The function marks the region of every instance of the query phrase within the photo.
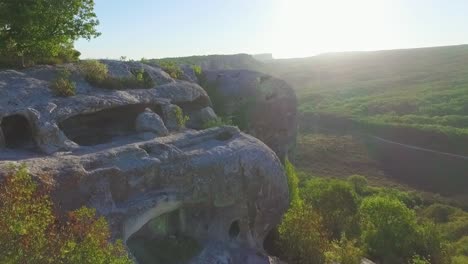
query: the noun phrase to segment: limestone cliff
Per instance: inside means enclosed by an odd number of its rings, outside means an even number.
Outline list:
[[[270,258],[264,254],[262,243],[266,235],[280,220],[288,205],[287,181],[281,163],[273,151],[258,139],[241,132],[237,128],[228,126],[199,131],[184,127],[177,119],[176,111],[180,107],[185,114],[200,122],[217,117],[210,108],[211,102],[207,94],[197,83],[174,80],[159,68],[132,62],[105,61],[112,76],[129,76],[133,68],[144,68],[155,82],[154,87],[147,89],[104,90],[87,84],[74,64],[62,66],[70,70],[77,89],[77,95],[65,98],[54,96],[49,87],[59,68],[50,66],[43,66],[21,71],[7,70],[0,73],[0,176],[11,163],[24,163],[39,182],[52,187],[52,197],[62,213],[85,205],[96,208],[99,214],[105,216],[111,225],[114,238],[122,238],[126,243],[138,236],[149,237],[183,235],[195,239],[203,248],[189,263],[270,263]],[[163,230],[151,229],[151,223],[161,218],[168,220],[168,227]],[[193,122],[194,127],[201,125]]]

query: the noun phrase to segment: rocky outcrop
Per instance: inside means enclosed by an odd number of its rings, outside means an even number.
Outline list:
[[[49,87],[50,82],[55,78],[59,69],[48,66],[44,66],[22,71],[9,70],[0,72],[0,120],[5,140],[5,145],[20,149],[36,147],[41,152],[50,154],[59,151],[64,151],[73,149],[80,145],[91,145],[109,141],[118,136],[126,136],[134,133],[136,116],[148,108],[163,117],[168,124],[177,124],[176,116],[162,109],[175,109],[179,104],[187,115],[192,111],[197,111],[210,105],[210,99],[204,90],[198,85],[194,83],[173,80],[159,69],[149,69],[147,65],[131,63],[129,68],[127,63],[105,61],[110,65],[109,70],[111,74],[118,76],[125,76],[125,68],[131,74],[129,69],[137,67],[142,67],[148,70],[157,80],[162,79],[166,80],[164,84],[158,85],[151,89],[113,90],[100,89],[90,86],[80,75],[76,65],[65,65],[73,74],[72,79],[76,85],[77,95],[65,98],[54,96]],[[117,73],[112,72],[117,69]]]
[[[151,132],[155,133],[159,136],[165,136],[169,133],[161,117],[157,114],[153,112],[150,108],[146,108],[144,112],[138,115],[136,119],[136,131],[139,132]]]
[[[286,82],[262,73],[245,70],[227,70],[209,71],[204,71],[205,79],[204,85],[211,95],[217,113],[227,116],[233,116],[236,123],[246,132],[260,139],[276,152],[279,157],[283,159],[295,146],[297,129],[297,99],[294,91]]]
[[[201,126],[206,120],[217,119],[210,106],[210,98],[198,84],[170,79],[150,89],[108,90],[92,87],[80,76],[75,65],[67,65],[77,88],[77,95],[65,98],[54,96],[48,86],[58,70],[54,67],[38,67],[23,71],[0,71],[0,142],[4,139],[4,148],[0,148],[0,180],[12,163],[25,164],[37,181],[50,187],[55,204],[62,213],[84,206],[93,207],[110,222],[113,238],[122,238],[128,246],[137,238],[149,239],[183,235],[195,240],[201,245],[201,250],[186,263],[203,264],[270,263],[270,258],[263,253],[263,241],[268,232],[279,222],[288,205],[287,181],[281,163],[273,151],[258,139],[240,132],[238,128],[228,126],[199,131],[186,128],[179,120],[181,112],[194,119],[186,125]],[[126,70],[139,64],[106,61],[113,76],[125,76]],[[156,68],[147,70],[162,80],[167,77]],[[166,229],[156,228],[161,221],[166,224]]]
[[[71,153],[20,160],[27,165],[33,175],[47,175],[54,188],[53,196],[62,211],[72,210],[84,205],[96,208],[99,214],[105,216],[111,223],[114,236],[126,240],[143,228],[150,220],[175,211],[187,225],[178,227],[177,232],[191,237],[203,244],[217,243],[225,244],[228,253],[226,262],[212,262],[216,263],[247,263],[232,261],[239,258],[238,254],[248,254],[262,252],[264,238],[271,228],[277,224],[288,205],[288,193],[286,180],[281,164],[274,153],[258,140],[250,136],[241,133],[235,127],[223,127],[197,132],[192,130],[143,142],[124,144],[127,142],[113,142],[103,146],[77,150]],[[11,162],[0,162],[0,170],[4,171]],[[231,225],[237,225],[238,231],[230,233]],[[207,263],[203,257],[199,256],[200,260],[192,263]],[[231,247],[239,248],[239,252]],[[256,258],[269,259],[261,256]]]

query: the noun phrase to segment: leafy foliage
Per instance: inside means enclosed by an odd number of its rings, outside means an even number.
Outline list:
[[[207,129],[209,128],[222,126],[229,125],[229,126],[234,124],[233,123],[231,119],[223,117],[218,117],[215,119],[213,119],[204,123],[203,125],[203,129]]]
[[[363,254],[362,250],[358,247],[356,245],[357,242],[354,240],[349,240],[343,235],[341,239],[331,243],[330,248],[326,253],[325,251],[326,262],[331,264],[335,263],[346,264],[360,264],[362,259]]]
[[[291,207],[300,206],[302,205],[302,200],[300,196],[299,189],[299,179],[296,173],[295,167],[293,165],[290,161],[286,158],[284,166],[287,177],[288,183],[289,193],[290,205]]]
[[[366,177],[359,175],[352,175],[348,177],[347,180],[351,185],[356,193],[360,195],[364,195],[367,191],[368,187],[368,182],[366,178]]]
[[[189,118],[188,116],[184,115],[183,111],[180,107],[176,107],[175,110],[175,115],[177,123],[179,127],[185,127],[186,122],[190,119]]]
[[[158,67],[159,66],[173,78],[176,79],[181,79],[184,73],[183,72],[179,65],[173,62],[163,60],[158,63]]]
[[[96,60],[87,60],[80,63],[80,68],[82,73],[87,81],[91,84],[98,87],[109,89],[115,89],[119,90],[126,89],[152,88],[155,84],[148,72],[143,69],[131,69],[132,77],[125,78],[121,78],[113,77],[108,74],[108,70],[107,65]]]
[[[289,180],[290,194],[299,193],[299,203],[292,203],[279,228],[278,244],[281,250],[275,249],[281,257],[293,263],[359,263],[364,254],[369,258],[380,263],[421,263],[444,264],[463,260],[468,254],[468,234],[465,228],[468,214],[457,208],[437,204],[431,205],[431,200],[427,201],[417,194],[390,188],[368,186],[366,177],[354,175],[345,180],[315,178],[308,176],[304,177],[305,182],[290,181],[294,166],[288,162],[286,170]],[[303,252],[307,247],[311,256]],[[313,261],[308,262],[312,257]]]
[[[21,1],[1,0],[0,5],[0,56],[9,58],[13,61],[21,58],[23,67],[26,60],[34,61],[41,58],[76,57],[76,53],[72,48],[72,43],[79,38],[91,39],[100,35],[95,28],[99,23],[93,10],[94,6],[94,0],[72,0],[68,1],[52,0]]]
[[[127,254],[123,245],[119,240],[115,243],[109,243],[110,233],[107,223],[103,218],[96,218],[94,209],[82,208],[70,213],[66,222],[54,216],[52,212],[52,204],[46,189],[39,188],[34,182],[25,167],[13,168],[15,172],[5,178],[0,187],[0,263],[55,263],[72,264],[76,263],[127,264],[132,263]]]
[[[64,70],[60,72],[59,71],[58,77],[53,81],[52,82],[50,87],[54,92],[56,95],[66,97],[75,95],[76,91],[76,89],[75,85],[70,79],[70,73],[68,70]]]
[[[397,263],[405,259],[409,259],[413,254],[412,250],[417,234],[416,221],[416,217],[415,213],[406,207],[403,203],[398,200],[387,197],[377,196],[364,199],[360,208],[361,217],[362,241],[366,247],[369,254],[374,257],[380,259],[385,263]]]
[[[301,264],[319,264],[325,262],[325,253],[329,247],[328,235],[325,230],[320,215],[315,212],[311,207],[305,205],[291,207],[285,215],[278,229],[280,237],[280,244],[285,256],[289,262]]]
[[[90,84],[94,85],[98,85],[103,82],[107,77],[108,79],[108,70],[107,65],[104,64],[96,60],[87,60],[80,62],[80,69],[85,78]]]
[[[304,187],[301,192],[304,202],[311,205],[323,218],[324,225],[333,239],[339,239],[343,233],[350,234],[355,234],[359,232],[356,229],[357,214],[359,205],[358,197],[349,183],[342,181],[321,179],[317,178],[306,182]]]

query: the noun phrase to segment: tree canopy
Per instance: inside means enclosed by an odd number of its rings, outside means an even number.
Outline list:
[[[126,264],[132,263],[127,253],[122,241],[109,242],[111,234],[107,221],[102,217],[97,217],[95,209],[83,207],[69,213],[67,217],[55,216],[53,210],[54,205],[49,195],[49,190],[35,183],[25,167],[14,168],[0,184],[0,263],[12,264],[16,263],[57,264]]]
[[[100,35],[96,28],[99,22],[94,11],[94,0],[0,0],[0,54],[2,57],[19,58],[25,59],[33,60],[37,58],[52,57],[57,56],[65,51],[69,52],[73,51],[73,42],[80,38],[90,39]]]

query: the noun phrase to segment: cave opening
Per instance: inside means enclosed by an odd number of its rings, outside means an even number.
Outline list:
[[[279,257],[283,257],[283,252],[280,246],[279,241],[279,234],[278,227],[275,227],[271,230],[270,230],[264,240],[263,245],[264,249],[268,254],[269,255]]]
[[[60,128],[69,139],[82,146],[91,146],[108,143],[117,137],[137,134],[135,124],[138,115],[143,112],[146,108],[150,108],[154,112],[163,118],[161,105],[139,104],[134,104],[132,105],[128,105],[115,107],[98,111],[93,113],[81,114],[71,117],[63,121],[59,125]]]
[[[201,246],[198,241],[184,234],[185,223],[183,223],[181,210],[180,209],[159,216],[151,220],[147,223],[127,240],[127,244],[132,254],[140,264],[173,264],[186,263],[201,251]]]
[[[180,102],[174,103],[182,109],[184,113],[193,112],[197,111],[204,108],[208,106],[210,106],[210,101],[208,97],[201,97],[201,96],[196,99],[192,101],[188,102]]]
[[[239,220],[236,220],[232,222],[229,229],[229,235],[231,239],[234,239],[238,237],[240,233],[240,227]]]
[[[16,149],[20,148],[25,149],[35,148],[35,143],[33,138],[32,127],[27,118],[22,115],[17,114],[4,117],[1,122],[1,128],[3,136],[3,140],[6,148]]]

